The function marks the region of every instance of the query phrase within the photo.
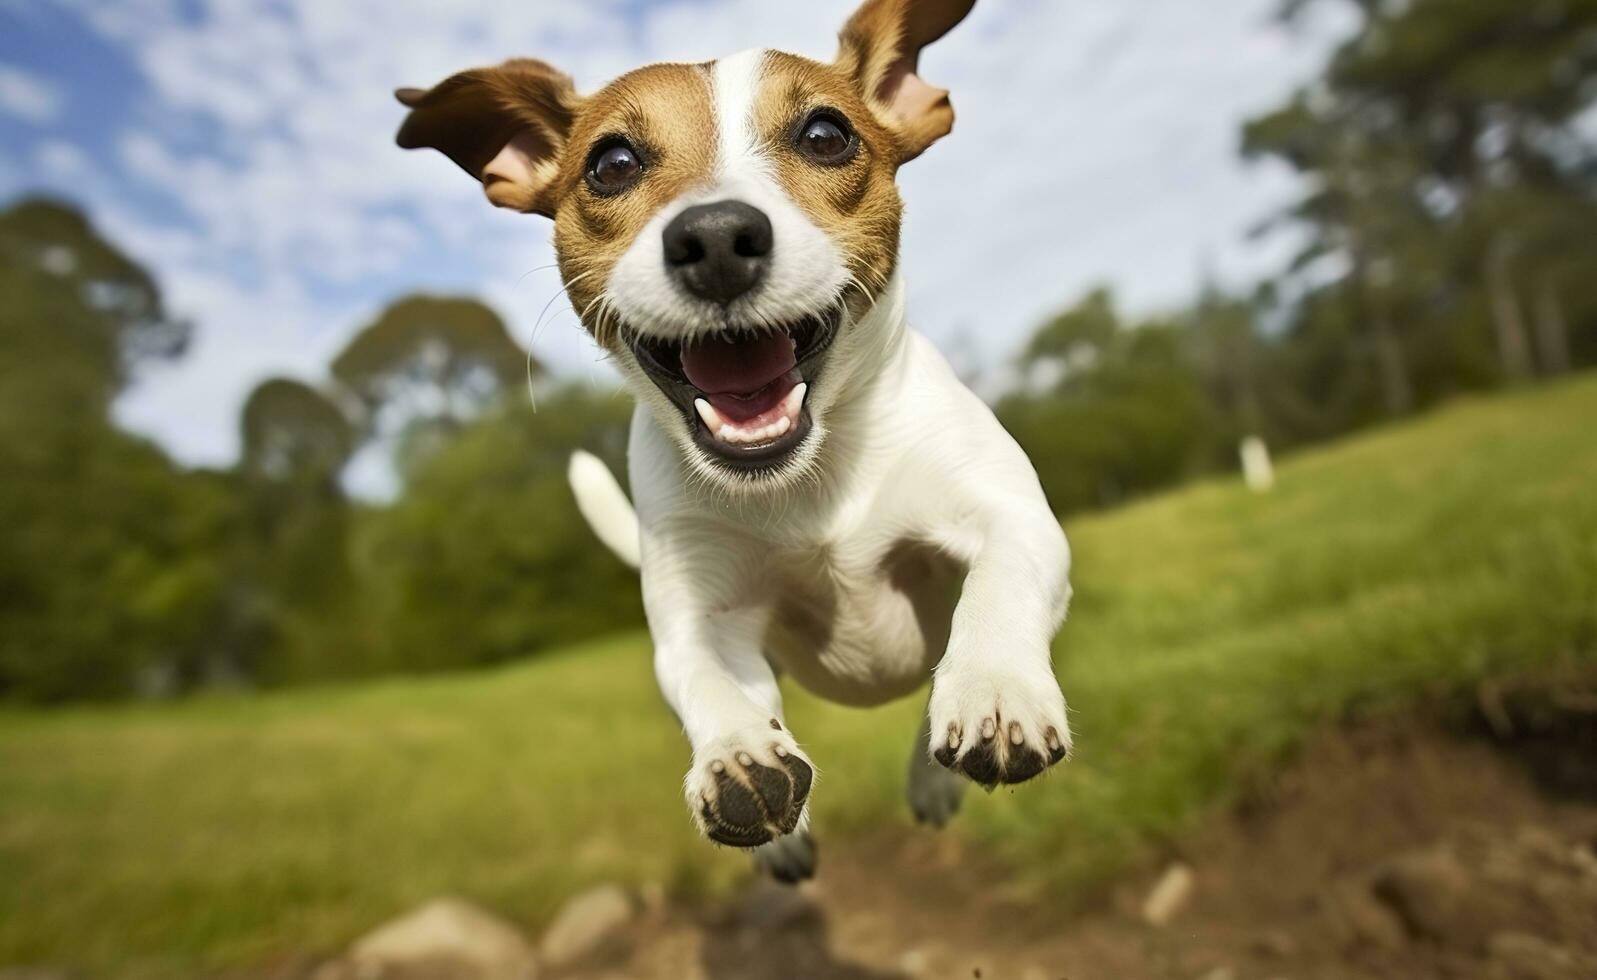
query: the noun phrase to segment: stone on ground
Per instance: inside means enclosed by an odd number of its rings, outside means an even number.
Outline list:
[[[601,885],[580,894],[568,901],[544,933],[540,947],[542,962],[551,967],[564,967],[614,949],[620,941],[617,935],[621,927],[632,921],[636,913],[634,903],[624,890],[614,885]]]
[[[534,980],[537,974],[536,957],[530,945],[517,929],[472,903],[456,898],[439,898],[373,931],[354,943],[346,956],[318,973],[316,980]]]

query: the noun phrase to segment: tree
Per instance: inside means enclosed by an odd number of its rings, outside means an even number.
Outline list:
[[[351,508],[338,479],[356,443],[353,426],[340,409],[320,391],[300,381],[278,378],[262,382],[251,393],[242,409],[239,496],[243,517],[232,548],[234,632],[238,674],[263,683],[302,681],[339,672],[339,667],[325,662],[338,653],[356,596],[350,563]]]
[[[106,399],[124,386],[129,369],[141,361],[181,356],[190,337],[190,325],[167,315],[158,286],[148,272],[115,246],[103,239],[81,213],[65,203],[29,197],[0,212],[0,264],[21,274],[56,280],[72,293],[91,316],[60,326],[50,341],[56,347],[69,350],[100,372]],[[49,324],[35,321],[29,329],[46,328]]]
[[[1214,440],[1219,427],[1193,364],[1187,324],[1175,319],[1158,319],[1132,324],[1122,320],[1107,289],[1099,289],[1042,326],[1020,356],[1020,366],[1029,386],[1000,400],[996,410],[1001,421],[1030,454],[1052,506],[1059,512],[1110,504],[1171,482],[1206,467],[1220,455]]]
[[[241,465],[246,472],[256,477],[281,482],[303,482],[319,484],[335,481],[354,448],[354,428],[339,408],[318,390],[297,380],[277,378],[260,383],[247,398],[241,414]]]
[[[1244,155],[1279,157],[1312,178],[1309,192],[1281,218],[1311,230],[1309,239],[1293,261],[1287,277],[1299,291],[1324,293],[1346,304],[1347,322],[1352,328],[1350,368],[1372,368],[1386,415],[1401,415],[1413,410],[1418,398],[1405,327],[1424,316],[1436,271],[1422,266],[1440,245],[1426,198],[1422,194],[1411,147],[1400,141],[1374,138],[1360,126],[1351,124],[1342,109],[1301,94],[1284,108],[1248,123],[1243,132]]]
[[[151,444],[114,429],[107,415],[111,396],[121,387],[133,359],[175,352],[150,340],[170,330],[149,276],[79,216],[59,205],[26,202],[0,214],[0,462],[0,627],[0,695],[40,700],[124,696],[139,690],[167,690],[203,676],[212,662],[225,589],[218,542],[225,538],[231,514],[224,478],[183,472]]]
[[[357,537],[362,592],[372,621],[382,625],[380,666],[390,669],[445,669],[499,662],[643,623],[636,576],[598,544],[577,510],[564,474],[572,449],[596,451],[619,471],[623,463],[630,402],[614,393],[594,393],[574,385],[542,399],[536,409],[525,403],[510,403],[491,411],[417,468],[399,501],[367,516]]]
[[[1352,3],[1363,16],[1359,30],[1337,50],[1323,78],[1285,106],[1248,126],[1246,152],[1283,158],[1310,179],[1308,194],[1293,213],[1314,235],[1314,251],[1339,256],[1347,272],[1334,286],[1354,307],[1374,350],[1389,411],[1445,391],[1474,372],[1473,326],[1486,327],[1499,379],[1528,378],[1539,358],[1543,372],[1556,373],[1567,365],[1569,300],[1579,291],[1561,269],[1561,257],[1594,252],[1587,232],[1597,156],[1578,122],[1597,93],[1597,0],[1340,0]],[[1407,394],[1401,379],[1417,364],[1428,365],[1432,378]],[[1289,14],[1331,0],[1291,0]]]
[[[360,331],[334,360],[331,373],[359,407],[364,438],[380,436],[400,438],[405,459],[425,457],[436,444],[452,435],[542,368],[513,340],[499,316],[477,300],[455,297],[410,296],[391,304],[375,321]]]

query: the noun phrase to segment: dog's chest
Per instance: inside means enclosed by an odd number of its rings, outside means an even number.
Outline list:
[[[963,570],[956,562],[931,545],[908,537],[868,544],[833,541],[772,550],[767,568],[772,611],[766,638],[767,654],[804,686],[829,700],[858,705],[875,704],[905,695],[919,686],[942,656]]]

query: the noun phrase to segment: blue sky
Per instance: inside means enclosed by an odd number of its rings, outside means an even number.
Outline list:
[[[613,377],[562,302],[538,316],[559,288],[545,220],[499,212],[442,156],[398,151],[391,142],[402,112],[389,93],[399,85],[427,85],[460,68],[531,54],[569,70],[586,90],[645,60],[704,60],[751,47],[776,47],[825,59],[852,0],[617,0],[611,3],[516,0],[0,0],[0,199],[42,189],[80,201],[103,230],[156,272],[175,311],[197,322],[197,343],[182,363],[149,371],[117,406],[123,424],[154,436],[187,463],[228,463],[236,452],[236,410],[253,383],[277,373],[318,380],[333,352],[390,299],[409,290],[464,291],[487,299],[558,373],[609,384]],[[1236,155],[1238,124],[1314,75],[1341,25],[1321,22],[1288,30],[1270,18],[1276,0],[983,0],[969,20],[922,58],[923,75],[951,91],[960,120],[954,134],[900,174],[908,211],[903,248],[913,322],[965,368],[995,376],[1038,321],[1097,282],[1110,282],[1135,310],[1174,305],[1192,294],[1205,274],[1242,284],[1279,265],[1285,242],[1249,242],[1245,230],[1291,197],[1292,179],[1277,169],[1245,166]],[[355,476],[380,493],[380,465]]]

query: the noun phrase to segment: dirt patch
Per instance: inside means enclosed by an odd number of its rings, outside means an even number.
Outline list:
[[[629,977],[645,980],[896,980],[921,977],[996,980],[1164,980],[1327,980],[1347,977],[1566,980],[1597,978],[1597,685],[1589,677],[1485,689],[1470,709],[1448,708],[1363,724],[1317,738],[1279,775],[1253,789],[1242,804],[1185,839],[1170,843],[1159,865],[1128,875],[1096,912],[1070,914],[1006,896],[1003,877],[948,837],[916,831],[826,850],[819,879],[796,892],[760,882],[727,906],[703,909],[659,908],[637,925],[624,958],[563,976],[576,980]],[[1175,901],[1162,927],[1146,922],[1147,896],[1161,888]]]

